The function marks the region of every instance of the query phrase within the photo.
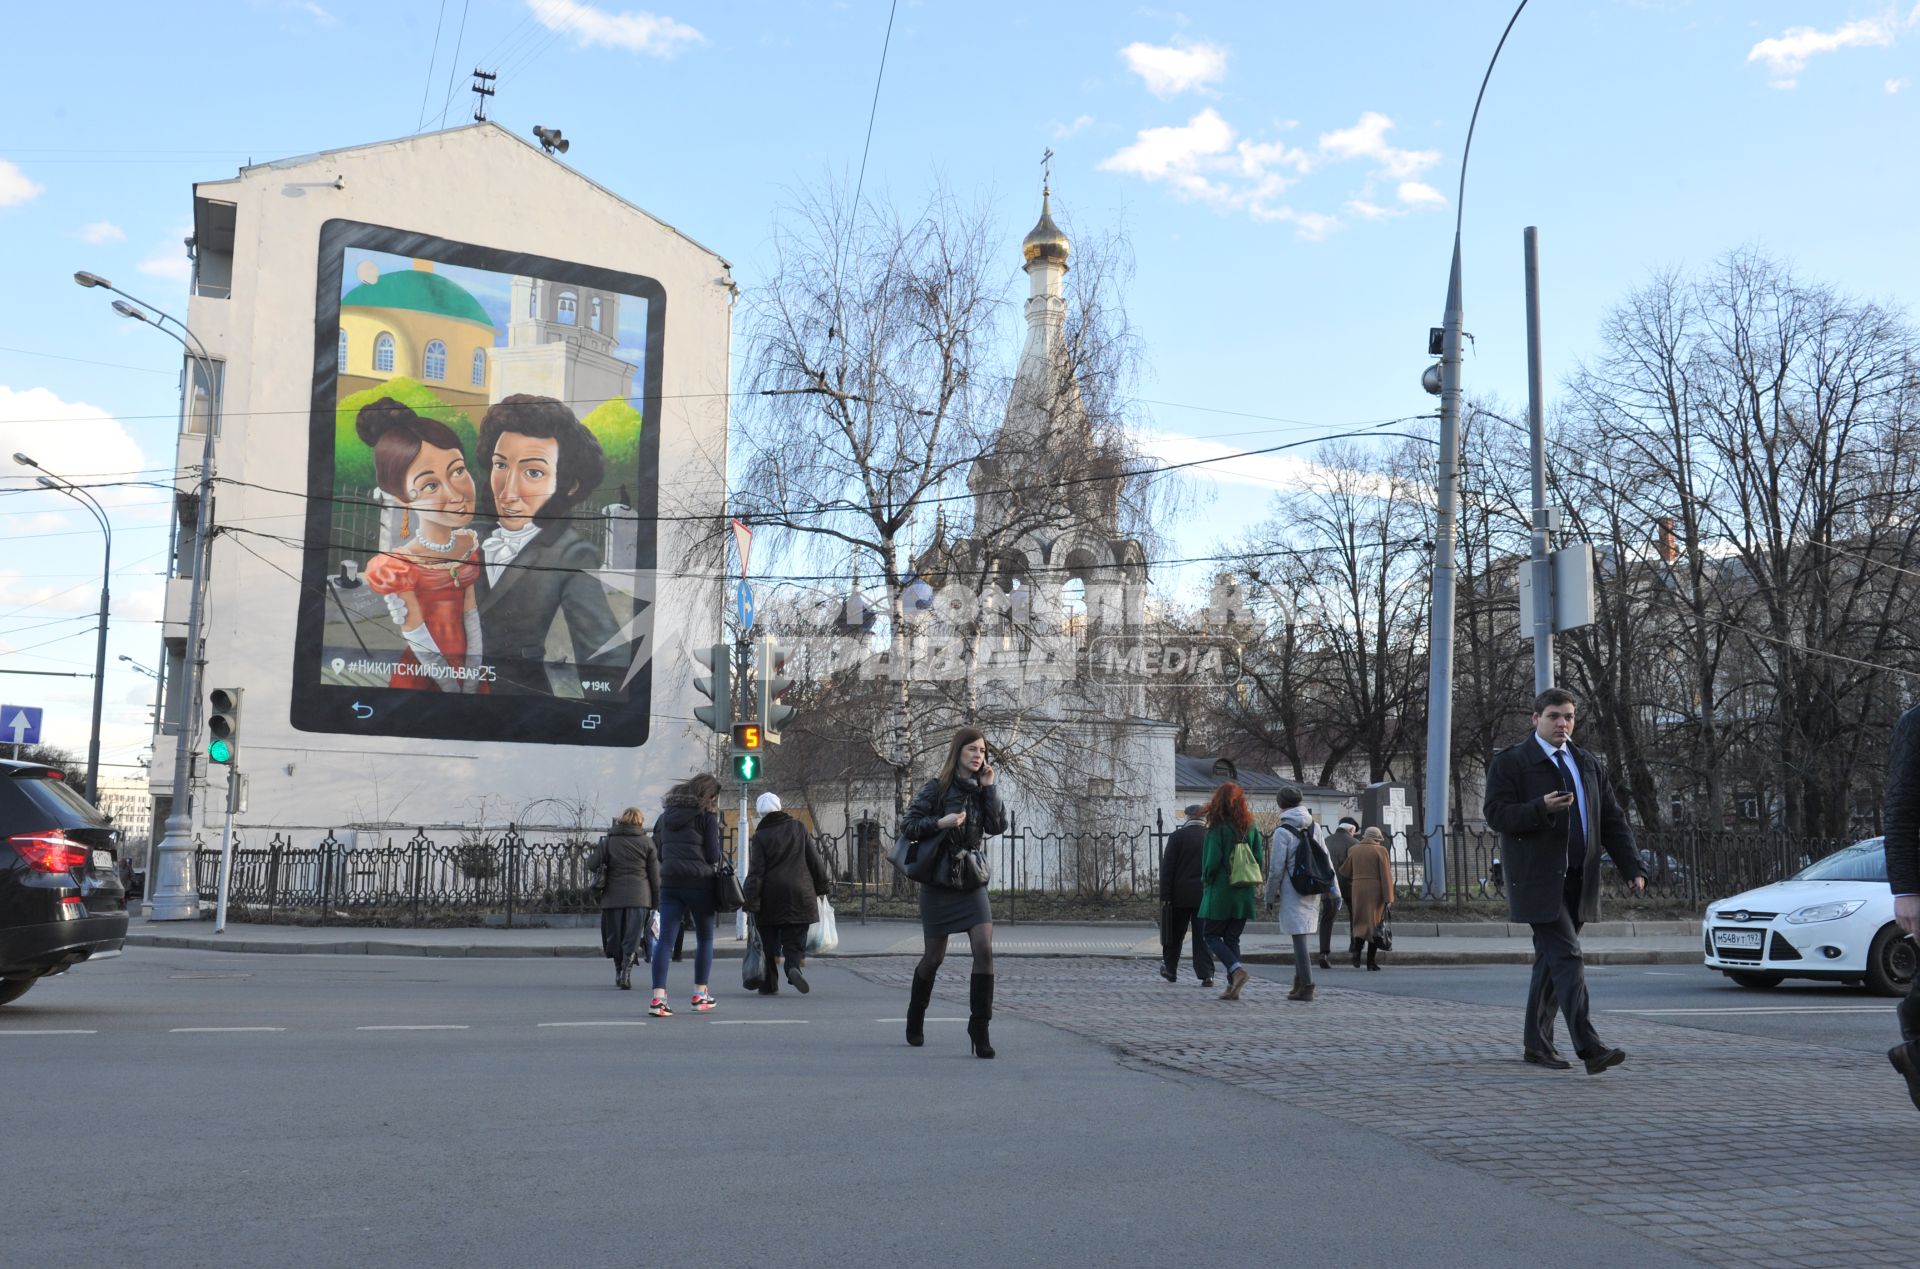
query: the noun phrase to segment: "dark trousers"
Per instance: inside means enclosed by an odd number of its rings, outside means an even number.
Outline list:
[[[1909,992],[1898,1007],[1898,1017],[1903,1041],[1912,1044],[1920,1041],[1920,974],[1916,974],[1909,988]]]
[[[1230,973],[1241,966],[1240,939],[1247,923],[1246,919],[1203,919],[1200,923],[1208,949],[1216,960]]]
[[[651,910],[643,907],[617,907],[601,909],[601,933],[603,953],[620,967],[627,967],[647,958],[642,952]]]
[[[776,925],[759,925],[759,930],[769,976],[778,968],[779,957],[784,956],[786,970],[791,971],[801,968],[809,926],[802,924],[780,924]]]
[[[1524,1027],[1524,1048],[1543,1054],[1553,1052],[1554,1013],[1564,1012],[1577,1055],[1585,1056],[1604,1047],[1590,1021],[1590,1003],[1584,976],[1584,963],[1578,936],[1582,923],[1577,916],[1583,878],[1577,872],[1568,876],[1563,887],[1563,903],[1558,921],[1531,924],[1535,956],[1528,994]]]
[[[1202,981],[1213,978],[1214,964],[1196,916],[1197,909],[1164,904],[1162,908],[1162,936],[1163,962],[1168,973],[1177,976],[1179,959],[1190,925],[1193,931],[1192,948],[1192,963],[1195,974]]]
[[[1333,931],[1334,919],[1340,907],[1341,901],[1337,892],[1329,891],[1321,896],[1319,911],[1319,955],[1323,958],[1330,956],[1331,940]]]

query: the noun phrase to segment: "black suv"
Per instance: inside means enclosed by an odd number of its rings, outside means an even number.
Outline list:
[[[58,769],[35,763],[0,760],[0,1006],[15,1000],[41,978],[93,957],[119,954],[129,930],[125,891],[116,864],[120,836],[109,820],[68,783]]]

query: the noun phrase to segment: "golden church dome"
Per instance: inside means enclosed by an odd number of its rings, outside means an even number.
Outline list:
[[[1043,207],[1039,221],[1024,239],[1022,245],[1023,257],[1028,264],[1043,259],[1065,266],[1070,250],[1070,241],[1050,217],[1050,194],[1043,192]]]

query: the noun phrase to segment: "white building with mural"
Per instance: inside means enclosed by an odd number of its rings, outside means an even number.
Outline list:
[[[192,362],[177,458],[180,517],[165,616],[164,705],[151,776],[156,820],[169,814],[177,730],[203,755],[207,689],[240,688],[238,766],[248,779],[242,838],[371,826],[600,822],[631,802],[654,806],[670,782],[712,765],[711,734],[693,722],[689,646],[712,642],[720,614],[718,522],[724,503],[732,275],[726,259],[496,125],[487,123],[257,165],[193,188],[195,271],[186,319],[211,359],[211,373]],[[196,504],[205,430],[216,414],[213,534],[205,565],[204,662],[194,700],[178,689],[188,656]],[[195,762],[191,782],[195,829],[216,840],[227,770]],[[478,173],[500,197],[473,196]]]

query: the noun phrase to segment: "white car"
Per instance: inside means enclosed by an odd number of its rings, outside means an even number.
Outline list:
[[[1920,963],[1920,949],[1893,923],[1893,899],[1888,885],[1882,837],[1860,841],[1816,862],[1789,879],[1716,901],[1708,907],[1703,922],[1704,964],[1744,987],[1772,988],[1788,977],[1861,982],[1880,995],[1904,995]]]

